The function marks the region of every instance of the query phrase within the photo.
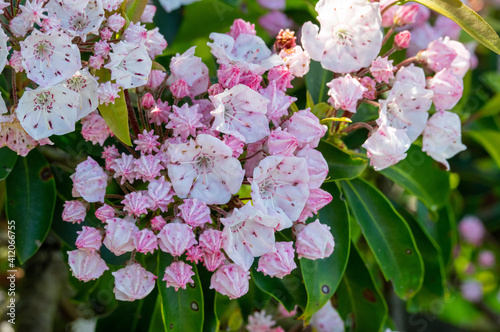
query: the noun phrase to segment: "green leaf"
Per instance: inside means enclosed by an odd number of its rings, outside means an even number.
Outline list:
[[[7,147],[2,147],[4,148],[0,148],[0,181],[4,180],[9,174],[12,170],[18,158],[18,154]]]
[[[419,3],[449,18],[457,23],[465,31],[475,39],[486,47],[498,54],[500,54],[500,38],[493,28],[477,13],[459,0],[410,0]]]
[[[422,151],[420,147],[412,145],[407,153],[407,158],[395,165],[385,169],[380,172],[382,174],[404,188],[409,192],[416,196],[428,206],[431,210],[435,211],[439,208],[443,206],[448,199],[450,192],[449,173],[439,168],[432,158]]]
[[[338,312],[344,320],[346,324],[346,331],[357,331],[361,332],[368,331],[381,331],[387,318],[388,310],[387,305],[379,290],[375,286],[370,270],[366,266],[356,248],[352,246],[346,271],[336,292],[338,305]]]
[[[500,93],[497,93],[487,101],[487,103],[471,116],[477,119],[484,117],[494,116],[500,112]]]
[[[127,2],[125,12],[126,16],[130,19],[130,21],[134,23],[139,22],[140,19],[148,2],[148,0],[132,0]]]
[[[329,226],[334,237],[335,241],[335,248],[333,254],[328,258],[316,260],[310,260],[303,258],[299,261],[307,294],[307,303],[306,308],[301,318],[308,321],[315,312],[322,308],[327,301],[332,297],[338,286],[346,269],[350,246],[350,235],[349,218],[346,203],[342,200],[340,191],[337,183],[331,182],[323,185],[322,189],[330,193],[333,198],[332,202],[320,210],[318,217],[321,223]]]
[[[482,130],[480,131],[469,131],[468,134],[488,152],[499,168],[500,168],[500,150],[499,146],[500,142],[500,132],[492,130]]]
[[[156,332],[164,330],[164,327],[161,312],[161,300],[160,296],[158,296],[156,302],[154,309],[154,310],[151,316],[151,320],[149,324],[149,327],[148,332]]]
[[[329,88],[325,85],[333,79],[333,72],[323,69],[321,62],[311,61],[310,65],[310,69],[306,76],[306,85],[307,89],[311,96],[315,104],[328,100],[328,96],[327,93]]]
[[[424,264],[424,269],[425,273],[422,287],[418,293],[412,298],[407,301],[407,311],[412,312],[422,311],[434,300],[439,299],[443,299],[446,287],[446,273],[441,250],[439,246],[429,233],[419,225],[414,216],[403,208],[399,210],[404,217],[410,228],[417,244],[418,248],[422,255]]]
[[[352,179],[358,177],[365,169],[367,165],[367,160],[354,156],[327,142],[322,140],[317,148],[324,156],[329,166],[329,171],[327,181],[346,179]]]
[[[124,143],[130,146],[132,145],[129,132],[128,113],[123,90],[118,93],[119,98],[115,99],[114,105],[110,103],[106,106],[105,104],[100,105],[98,108],[102,116],[115,136]]]
[[[277,278],[272,278],[254,270],[251,271],[251,276],[255,283],[261,290],[274,298],[282,304],[288,311],[292,311],[297,304],[302,308],[306,308],[307,295],[299,269],[294,269],[292,273],[286,276],[281,279]]]
[[[7,216],[9,220],[14,220],[16,229],[16,249],[19,260],[22,264],[37,252],[45,239],[51,226],[54,210],[56,196],[55,183],[51,168],[41,153],[37,149],[33,149],[25,158],[18,158],[16,163],[12,171],[6,180],[6,190],[7,194],[6,207]]]
[[[179,332],[190,331],[194,332],[199,331],[203,331],[204,319],[204,301],[202,288],[196,265],[189,264],[193,267],[194,276],[192,278],[195,284],[188,284],[185,289],[180,289],[176,292],[173,287],[166,287],[165,281],[158,278],[157,283],[161,299],[162,316],[165,330],[174,332],[179,331]],[[158,256],[158,275],[163,275],[165,268],[173,262],[173,256],[162,252]]]
[[[396,294],[403,299],[407,299],[413,296],[421,287],[424,274],[422,258],[416,246],[415,241],[409,228],[405,221],[381,192],[365,181],[360,179],[349,181],[342,181],[342,188],[352,212],[358,222],[367,241],[386,279],[392,280]]]

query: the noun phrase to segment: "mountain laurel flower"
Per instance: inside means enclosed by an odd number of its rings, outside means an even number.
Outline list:
[[[107,18],[107,26],[112,30],[115,32],[119,32],[124,26],[126,22],[125,20],[120,14],[116,13],[111,15]]]
[[[160,145],[159,141],[158,143],[159,135],[154,135],[154,130],[149,131],[149,133],[145,128],[143,132],[143,133],[138,135],[138,139],[134,140],[134,144],[136,144],[136,150],[137,150],[145,154],[152,154],[153,152],[157,152],[159,151],[158,146]]]
[[[231,214],[226,217],[221,219],[222,224],[225,226],[223,230],[223,248],[225,252],[232,261],[244,269],[249,270],[254,261],[254,257],[258,257],[266,253],[275,252],[274,241],[275,243],[274,230],[280,224],[280,218],[275,216],[269,216],[258,210],[249,203],[239,209],[235,208]]]
[[[362,85],[360,81],[355,78],[351,77],[348,73],[346,76],[337,78],[326,84],[329,88],[328,94],[330,97],[328,101],[334,108],[338,109],[342,109],[352,113],[356,113],[357,105],[358,101],[363,97],[364,93],[367,89]]]
[[[485,251],[481,251],[478,256],[478,262],[480,266],[485,268],[489,268],[494,266],[496,261],[496,257],[494,253],[492,251],[488,250],[483,250]]]
[[[292,75],[296,77],[302,77],[309,72],[309,67],[311,59],[308,53],[303,50],[301,46],[295,46],[294,48],[281,50],[279,54],[285,63],[289,70]]]
[[[197,129],[205,127],[200,121],[203,116],[202,114],[198,112],[199,105],[188,106],[190,105],[186,103],[181,107],[173,106],[173,112],[169,116],[170,120],[166,127],[168,129],[173,129],[174,136],[180,136],[184,142],[190,135],[195,138]]]
[[[80,222],[84,221],[86,215],[87,207],[82,202],[77,200],[72,200],[74,201],[66,201],[64,205],[64,208],[62,214],[62,219],[67,222],[75,223],[75,221],[78,225]]]
[[[393,165],[406,158],[406,152],[409,148],[411,144],[405,129],[399,129],[388,126],[382,126],[375,130],[362,146],[367,150],[367,155],[370,160],[370,165],[373,166],[376,171],[379,171]]]
[[[136,179],[141,179],[145,182],[152,180],[159,176],[161,171],[165,168],[161,164],[161,160],[159,156],[155,155],[140,155],[142,156],[135,160],[134,169],[136,175]]]
[[[343,321],[339,314],[332,305],[331,301],[327,301],[325,305],[312,316],[310,323],[313,328],[318,332],[344,332],[345,330],[344,322]]]
[[[187,84],[187,95],[192,98],[206,92],[210,83],[208,67],[202,62],[202,59],[194,55],[196,46],[193,46],[181,55],[182,54],[177,54],[172,58],[169,66],[171,73],[167,80],[167,84],[170,86],[181,79]]]
[[[401,27],[407,25],[413,24],[414,23],[419,10],[419,8],[418,4],[413,4],[411,5],[404,5],[399,7],[396,12],[394,18],[394,25]]]
[[[266,315],[266,310],[261,310],[263,311],[253,313],[253,314],[248,316],[248,323],[245,329],[249,332],[281,332],[280,327],[273,329],[272,326],[276,324],[276,321],[272,319],[272,315]]]
[[[111,135],[111,131],[103,118],[99,114],[95,113],[92,113],[81,119],[82,127],[81,133],[85,140],[92,142],[93,145],[98,144],[102,146],[107,138]]]
[[[296,241],[296,248],[299,259],[302,257],[313,260],[329,257],[333,252],[335,244],[334,239],[330,231],[330,227],[317,221],[309,224],[298,233]]]
[[[188,249],[197,243],[195,236],[192,229],[190,225],[179,223],[170,223],[165,225],[158,235],[158,243],[161,250],[170,254],[173,256],[180,256]]]
[[[71,37],[62,32],[51,32],[44,34],[35,29],[21,44],[22,63],[28,78],[42,87],[48,87],[70,78],[82,67],[80,51],[77,46],[71,42]]]
[[[193,227],[200,227],[207,223],[212,223],[210,215],[210,209],[204,201],[194,198],[192,199],[185,199],[183,203],[179,207],[180,212],[179,212],[178,216],[182,218],[184,222]]]
[[[113,50],[110,54],[110,62],[104,67],[111,71],[111,78],[117,82],[117,84],[126,89],[138,87],[146,84],[152,67],[152,61],[148,54],[144,44],[138,44],[121,41],[115,44],[111,44]]]
[[[172,184],[170,182],[166,181],[164,175],[159,178],[154,180],[150,180],[148,186],[148,193],[149,199],[150,209],[154,211],[158,209],[162,212],[166,212],[168,209],[168,205],[174,201],[173,196],[174,196],[174,192],[172,188]]]
[[[274,155],[293,156],[293,154],[298,147],[298,141],[296,137],[286,131],[284,131],[279,127],[270,133],[267,143],[270,155]]]
[[[223,244],[224,237],[222,232],[214,229],[206,229],[199,237],[199,247],[205,252],[219,252]]]
[[[154,253],[155,250],[158,249],[157,238],[155,234],[151,230],[147,229],[143,229],[136,232],[133,238],[134,246],[138,252],[146,254],[148,253]]]
[[[341,0],[322,0],[317,3],[315,8],[318,14],[317,18],[322,29],[310,22],[306,22],[302,28],[302,45],[313,60],[321,62],[323,68],[338,73],[349,73],[369,66],[381,49],[383,36],[381,29],[381,16],[379,3],[360,0],[345,1]]]
[[[99,208],[95,211],[95,217],[104,223],[108,220],[111,219],[113,219],[115,216],[115,209],[112,207],[106,204],[105,204]]]
[[[388,84],[390,80],[394,78],[394,70],[396,69],[393,65],[393,60],[388,60],[388,57],[382,57],[378,56],[371,64],[370,71],[373,76],[379,83],[384,82]]]
[[[72,272],[72,275],[81,281],[86,282],[99,278],[104,272],[109,269],[104,260],[100,256],[98,252],[92,250],[76,249],[78,250],[68,251],[68,263]]]
[[[320,124],[319,120],[308,108],[295,113],[293,115],[290,119],[283,123],[282,128],[287,130],[287,131],[298,139],[299,149],[303,148],[308,145],[309,147],[314,148],[318,146],[320,140],[325,134],[327,130],[327,126]]]
[[[439,72],[433,77],[428,79],[427,84],[428,88],[434,92],[433,102],[437,110],[450,110],[456,105],[462,96],[464,87],[462,78],[455,75],[451,69],[444,69]]]
[[[422,150],[434,159],[445,166],[448,171],[450,167],[447,159],[451,158],[458,153],[467,149],[467,147],[461,143],[461,122],[459,116],[454,113],[446,111],[439,111],[432,116],[428,121],[423,133],[423,146]]]
[[[159,87],[164,81],[166,77],[166,73],[160,70],[151,70],[146,86],[152,89],[155,89]]]
[[[220,266],[224,263],[226,257],[220,250],[215,252],[203,251],[202,258],[203,264],[206,268],[208,271],[212,272],[214,271]]]
[[[105,237],[103,243],[111,252],[118,256],[131,251],[135,250],[134,241],[135,233],[139,231],[138,227],[136,226],[134,222],[126,219],[114,218],[106,221],[106,227],[105,225],[106,232]]]
[[[155,5],[146,5],[146,6],[140,20],[143,23],[153,23],[153,19],[157,9]]]
[[[164,218],[160,215],[156,216],[151,219],[151,229],[154,231],[161,231],[166,224],[166,222]]]
[[[468,71],[471,67],[471,52],[467,49],[465,45],[460,42],[455,40],[451,40],[449,37],[445,37],[443,41],[447,46],[451,48],[455,51],[457,55],[450,65],[449,69],[457,76],[463,78]]]
[[[441,37],[439,39],[432,41],[428,46],[426,50],[424,50],[418,54],[417,59],[426,63],[429,68],[436,72],[438,72],[444,69],[449,68],[454,60],[458,56],[455,50],[447,45]]]
[[[124,211],[128,213],[129,216],[133,215],[137,217],[147,213],[147,209],[151,207],[148,201],[148,196],[140,191],[136,191],[125,195],[125,199],[120,202],[124,205]]]
[[[105,104],[107,107],[109,103],[114,104],[115,100],[115,99],[120,98],[119,92],[121,91],[120,87],[116,84],[108,81],[107,82],[100,84],[97,90],[97,94],[99,101],[100,104]]]
[[[288,115],[288,109],[298,98],[289,96],[283,91],[277,88],[276,81],[271,81],[266,88],[259,89],[259,93],[265,98],[269,100],[269,102],[267,105],[267,113],[266,113],[268,120],[272,122],[276,127],[280,126],[282,117]]]
[[[133,301],[144,298],[152,291],[155,286],[155,281],[157,278],[154,274],[148,271],[138,263],[134,263],[112,273],[115,279],[115,286],[113,291],[117,300],[122,301]]]
[[[482,243],[486,234],[486,230],[481,220],[475,216],[467,215],[462,218],[463,219],[459,222],[458,229],[460,234],[463,239],[467,242],[479,247]]]
[[[318,213],[319,210],[331,202],[333,198],[330,193],[324,190],[319,188],[310,190],[310,195],[302,212],[298,220],[300,222],[305,222],[309,218],[313,217],[313,215]]]
[[[177,261],[166,267],[164,276],[162,280],[166,282],[166,287],[174,287],[175,291],[178,291],[179,288],[186,289],[186,285],[189,283],[194,283],[192,276],[196,275],[192,270],[192,266],[182,261]]]
[[[22,126],[30,136],[37,140],[48,137],[52,135],[63,135],[75,131],[75,124],[78,119],[78,104],[79,94],[61,85],[57,85],[45,88],[38,88],[34,90],[26,89],[19,101],[16,113]]]
[[[282,278],[287,275],[289,275],[297,266],[294,260],[295,252],[293,248],[293,242],[275,242],[276,252],[272,253],[267,253],[261,256],[259,260],[258,265],[257,271],[261,271],[264,275],[268,275],[272,277]]]
[[[215,117],[212,128],[223,133],[230,134],[247,143],[253,143],[269,135],[269,124],[266,116],[268,100],[257,92],[244,85],[240,84],[228,90],[211,98],[215,109],[210,113]]]
[[[246,294],[249,290],[249,286],[250,272],[241,268],[235,264],[225,264],[218,268],[216,272],[212,275],[210,289],[214,289],[218,292],[229,297],[231,299],[235,299],[240,297]]]
[[[75,243],[76,247],[80,249],[93,250],[99,250],[102,244],[102,240],[103,236],[102,237],[101,231],[93,227],[83,226],[82,230],[77,232],[78,236]]]
[[[399,49],[405,49],[409,47],[411,39],[411,32],[407,30],[405,30],[396,34],[396,36],[394,38],[394,45]]]
[[[233,153],[233,157],[238,158],[244,151],[245,143],[239,139],[232,135],[223,134],[223,141],[226,145],[232,149]]]
[[[110,167],[115,173],[114,176],[115,179],[120,179],[120,185],[123,185],[127,180],[129,183],[133,183],[136,177],[135,166],[135,159],[132,155],[128,155],[122,152],[121,158],[117,158],[114,162]]]
[[[170,159],[170,163],[167,167],[175,192],[180,198],[196,198],[202,200],[207,204],[225,204],[230,200],[231,196],[239,191],[243,180],[244,174],[241,164],[236,158],[232,157],[232,150],[220,140],[212,136],[205,134],[201,134],[196,137],[196,140],[191,140],[187,143],[175,144],[169,144],[168,153]]]
[[[8,37],[2,28],[0,28],[0,73],[4,68],[7,63],[7,59],[9,55],[9,49],[10,49],[7,45]],[[19,53],[20,52],[14,51],[15,52]],[[21,60],[22,62],[22,57]],[[17,69],[16,72],[18,71]]]
[[[104,198],[106,191],[108,176],[95,160],[88,156],[87,160],[79,164],[76,169],[75,173],[70,176],[73,182],[73,192],[72,190],[73,197],[81,197],[90,203],[99,202],[104,203]]]
[[[296,157],[300,157],[305,159],[307,163],[309,176],[309,180],[308,185],[310,189],[316,189],[320,187],[325,180],[327,176],[329,169],[328,164],[322,153],[320,151],[307,147],[296,153]]]

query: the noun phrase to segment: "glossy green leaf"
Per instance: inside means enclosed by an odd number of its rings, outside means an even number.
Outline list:
[[[272,278],[254,270],[251,271],[252,278],[257,286],[263,291],[271,296],[281,303],[288,311],[292,311],[297,304],[302,308],[306,308],[307,295],[299,269],[295,269],[292,273],[286,276],[281,279],[277,278]]]
[[[16,242],[16,250],[20,262],[23,263],[28,259],[35,254],[45,239],[51,226],[54,210],[56,196],[55,183],[51,168],[41,153],[37,149],[33,149],[25,158],[18,158],[16,163],[12,171],[6,180],[7,205],[6,209],[8,220],[15,220]]]
[[[439,246],[430,234],[420,226],[414,216],[404,209],[399,209],[400,212],[405,219],[409,226],[415,239],[418,248],[422,255],[425,273],[422,287],[414,297],[408,300],[407,305],[408,311],[413,312],[423,311],[427,309],[430,303],[434,300],[439,299],[443,299],[446,287],[446,274],[441,250]]]
[[[310,65],[310,69],[306,76],[306,85],[307,89],[311,96],[315,104],[322,102],[326,102],[328,99],[327,91],[328,93],[329,88],[325,85],[333,79],[333,72],[323,69],[320,62],[311,61]]]
[[[310,260],[303,258],[299,261],[307,294],[307,303],[306,308],[301,318],[308,321],[315,312],[322,308],[325,303],[330,299],[336,290],[344,273],[349,255],[350,243],[350,235],[349,218],[346,203],[342,199],[338,184],[333,182],[323,184],[322,188],[331,194],[333,198],[332,202],[319,211],[319,219],[321,223],[329,226],[334,237],[335,243],[335,249],[332,255],[328,258],[316,260]]]
[[[361,332],[369,331],[372,332],[382,331],[385,322],[387,318],[388,308],[386,303],[380,292],[375,286],[371,273],[363,261],[356,248],[352,245],[347,268],[336,292],[338,305],[338,312],[344,320],[346,325],[346,331]]]
[[[4,148],[0,148],[0,181],[4,180],[10,173],[12,170],[18,158],[18,154],[7,147],[2,147]]]
[[[500,168],[500,132],[492,130],[483,130],[479,131],[469,131],[468,134],[488,152],[499,168]]]
[[[381,192],[366,181],[359,179],[355,179],[351,181],[342,181],[342,188],[352,212],[358,222],[367,241],[386,279],[393,281],[395,293],[404,300],[413,296],[421,287],[424,274],[422,258],[416,246],[415,241],[409,228],[405,221]]]
[[[500,54],[500,38],[493,28],[477,13],[461,1],[459,0],[412,0],[413,2],[417,2],[455,21],[460,27],[475,39],[486,47],[498,54]]]
[[[118,94],[120,97],[116,99],[114,104],[109,103],[107,106],[103,104],[98,107],[101,114],[104,119],[115,136],[124,143],[130,146],[132,145],[130,137],[128,117],[128,113],[123,91],[122,89]]]
[[[367,160],[352,155],[327,142],[321,140],[317,149],[322,153],[328,164],[329,170],[327,181],[346,179],[352,179],[357,177],[364,171],[367,166]]]
[[[497,93],[487,101],[485,105],[483,106],[476,112],[471,116],[475,118],[476,119],[491,116],[497,115],[500,111],[500,93]]]
[[[161,300],[160,296],[158,296],[156,302],[153,313],[152,313],[150,322],[149,323],[149,327],[148,332],[154,332],[163,331],[164,327],[161,312]]]
[[[194,275],[192,278],[195,284],[188,284],[185,289],[180,289],[176,292],[172,286],[167,288],[165,282],[158,277],[157,284],[161,298],[162,307],[162,314],[164,325],[166,331],[177,332],[194,331],[192,332],[203,331],[204,321],[204,303],[202,287],[196,266],[190,264],[193,268]],[[171,255],[162,252],[158,254],[158,275],[163,275],[166,267],[172,263],[173,259]]]
[[[129,0],[126,5],[125,11],[126,15],[130,20],[130,21],[134,23],[139,22],[141,17],[148,2],[148,0]]]
[[[422,151],[420,147],[412,145],[407,153],[407,157],[402,161],[395,165],[385,169],[379,172],[401,186],[424,202],[430,209],[434,211],[443,206],[448,199],[450,192],[449,173],[439,168],[432,158]]]

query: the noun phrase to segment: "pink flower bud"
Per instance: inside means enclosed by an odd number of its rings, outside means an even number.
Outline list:
[[[296,248],[299,259],[303,257],[313,260],[329,257],[333,253],[335,242],[334,244],[334,239],[330,231],[330,227],[319,222],[319,219],[314,222],[309,224],[297,235],[296,244]]]
[[[61,27],[60,22],[61,20],[54,15],[52,16],[42,20],[42,29],[44,33],[48,33],[51,31],[56,31],[60,29]]]
[[[136,144],[136,150],[141,152],[144,154],[152,154],[153,152],[157,152],[159,151],[158,146],[160,146],[160,143],[158,141],[159,137],[158,135],[154,135],[154,130],[149,131],[149,133],[145,128],[142,134],[138,134],[138,139],[134,140],[134,144]],[[153,102],[154,104],[154,99]]]
[[[248,71],[249,72],[244,72],[240,77],[240,84],[242,84],[247,86],[253,90],[257,90],[257,89],[261,88],[261,86],[262,76],[253,73]]]
[[[471,302],[475,303],[480,302],[483,297],[483,289],[482,285],[479,281],[475,280],[467,280],[463,282],[463,283],[460,287],[461,293],[464,299]]]
[[[158,248],[157,239],[156,235],[149,229],[144,229],[135,233],[133,240],[134,241],[134,245],[137,251],[146,254],[149,252],[152,253]]]
[[[270,155],[277,155],[292,156],[298,146],[298,141],[296,137],[286,131],[284,131],[280,128],[275,129],[269,136],[267,143]]]
[[[102,146],[107,138],[111,135],[111,131],[103,118],[99,114],[95,113],[92,113],[81,119],[82,127],[81,133],[84,139],[91,142],[95,145],[98,144]]]
[[[439,39],[432,41],[428,46],[426,50],[422,51],[416,56],[419,61],[425,61],[430,69],[437,72],[450,67],[453,61],[457,56],[457,54],[455,50],[444,42],[443,38],[439,38]]]
[[[115,277],[115,286],[113,291],[117,300],[124,301],[134,301],[145,297],[155,288],[155,281],[157,278],[154,274],[148,271],[138,263],[135,263],[127,266],[111,274]]]
[[[116,13],[107,18],[107,23],[108,27],[115,32],[117,32],[121,30],[125,24],[126,22],[124,18],[120,15]]]
[[[216,252],[204,252],[202,258],[204,266],[206,267],[208,271],[212,272],[216,270],[224,261],[225,257],[223,253],[220,251]]]
[[[95,250],[99,250],[102,244],[102,236],[101,232],[97,229],[92,227],[83,226],[82,231],[77,231],[78,236],[75,243],[76,247],[80,249]]]
[[[400,7],[396,12],[394,18],[394,24],[399,27],[411,24],[413,24],[418,13],[419,9],[419,8],[418,4],[413,4],[411,5],[405,5]]]
[[[330,97],[328,101],[334,108],[338,109],[342,109],[352,113],[356,113],[357,105],[358,100],[361,99],[366,89],[356,78],[353,78],[350,74],[346,74],[348,75],[342,77],[336,78],[326,84],[330,88],[328,94]]]
[[[83,250],[79,249],[78,250],[68,251],[68,263],[72,272],[73,276],[80,280],[85,282],[99,278],[104,272],[104,271],[109,269],[105,262],[96,251]]]
[[[408,48],[411,40],[411,32],[407,30],[403,30],[405,31],[400,32],[395,36],[394,41],[395,46],[399,49],[404,49]]]
[[[163,217],[159,215],[151,219],[151,227],[153,231],[160,231],[166,224],[166,222]]]
[[[282,278],[287,275],[291,273],[291,271],[297,267],[294,261],[294,256],[295,252],[293,248],[293,242],[275,242],[276,252],[264,254],[259,260],[258,265],[257,271],[263,272],[265,276],[266,275],[273,277]]]
[[[84,220],[86,215],[86,206],[81,202],[77,200],[72,200],[74,201],[66,201],[64,205],[64,209],[62,215],[62,219],[65,221],[78,224]]]
[[[232,23],[234,24],[230,27],[230,31],[228,34],[236,40],[239,35],[241,34],[245,34],[256,35],[255,26],[255,25],[245,21],[241,19],[237,19]]]
[[[96,69],[100,69],[104,64],[105,61],[104,60],[101,56],[90,56],[89,61],[89,66]]]
[[[222,232],[214,229],[206,229],[199,237],[199,247],[203,249],[206,252],[217,252],[221,249],[223,237]]]
[[[193,263],[197,264],[201,261],[202,263],[203,259],[203,254],[204,254],[202,250],[199,246],[193,246],[187,250],[186,253],[186,257],[188,261]]]
[[[177,261],[179,262],[174,262],[165,269],[165,274],[162,280],[166,282],[166,287],[174,287],[177,292],[179,288],[186,289],[186,285],[189,283],[194,283],[192,276],[196,275],[192,270],[192,266],[182,261]]]
[[[329,193],[323,190],[318,188],[319,189],[311,189],[310,194],[305,207],[300,216],[298,220],[305,222],[308,218],[313,217],[313,215],[318,213],[319,210],[331,202],[333,198]]]
[[[219,83],[217,83],[212,85],[208,88],[208,92],[209,96],[214,96],[216,95],[224,92],[224,87]]]
[[[140,20],[143,23],[153,23],[153,19],[157,9],[156,6],[152,5],[146,5],[146,6]]]
[[[78,165],[74,174],[70,176],[73,182],[73,196],[76,197],[81,196],[88,202],[92,203],[95,202],[99,202],[103,203],[106,190],[108,177],[107,175],[95,160],[88,156],[87,160],[79,164]]]
[[[271,81],[275,81],[276,83],[276,88],[280,90],[285,91],[285,93],[288,88],[293,88],[292,84],[291,86],[291,81],[295,78],[286,66],[280,66],[278,67],[274,67],[269,70],[268,75],[268,80]]]
[[[227,264],[222,266],[212,275],[210,289],[214,289],[223,295],[227,295],[231,299],[235,299],[240,297],[244,295],[248,292],[249,288],[249,278],[250,280],[249,271],[244,270],[236,264]]]
[[[394,70],[396,69],[393,65],[393,60],[390,60],[386,57],[383,58],[379,56],[371,63],[370,71],[377,82],[382,82],[389,83],[389,80],[394,78]]]
[[[107,58],[111,49],[107,41],[103,40],[100,41],[95,43],[94,46],[94,54],[97,55],[98,55],[104,58]]]
[[[485,251],[481,251],[478,258],[479,264],[481,266],[487,268],[491,267],[495,265],[496,258],[494,253],[492,251],[488,250],[483,250]]]
[[[305,159],[307,163],[309,176],[310,180],[309,179],[308,185],[310,189],[316,189],[320,187],[325,180],[329,171],[328,164],[320,151],[307,147],[296,153],[296,157],[301,157]]]
[[[244,149],[245,143],[239,139],[234,136],[226,134],[224,134],[223,137],[223,142],[232,149],[233,153],[233,157],[238,158],[244,151]]]
[[[103,222],[105,222],[110,219],[113,219],[115,216],[115,212],[114,208],[106,204],[104,204],[104,205],[97,209],[95,213],[95,216],[100,220]]]
[[[287,132],[298,138],[299,148],[302,148],[308,145],[312,148],[317,147],[321,138],[323,137],[326,132],[327,128],[325,125],[321,125],[318,118],[313,114],[311,113],[310,109],[305,109],[307,110],[302,110],[293,114],[291,118],[282,125],[283,129],[287,129]]]
[[[165,180],[163,176],[158,179],[150,181],[148,187],[148,193],[150,200],[150,209],[155,210],[159,209],[163,212],[168,211],[168,205],[175,200],[173,200],[174,192],[171,183]]]
[[[170,86],[170,90],[175,99],[181,99],[189,95],[189,86],[187,82],[183,79],[179,79],[174,83]]]
[[[142,102],[142,106],[147,109],[151,108],[152,107],[156,104],[154,98],[151,94],[152,93],[145,93],[147,94],[143,95],[141,102]]]
[[[172,223],[165,225],[158,235],[158,241],[160,249],[165,252],[169,253],[174,256],[180,256],[188,249],[192,246],[197,244],[194,234],[191,227],[187,224],[175,223]]]
[[[146,86],[152,89],[158,88],[164,81],[166,77],[166,73],[160,70],[151,70],[151,71],[148,77],[148,81]]]
[[[482,243],[483,239],[486,234],[486,231],[483,224],[480,219],[474,216],[465,216],[460,222],[458,228],[461,235],[465,241],[478,246]]]
[[[138,231],[138,227],[134,223],[127,220],[122,219],[118,218],[114,218],[107,221],[107,225],[105,226],[106,232],[105,238],[103,243],[108,249],[116,255],[119,256],[127,252],[132,252],[135,248],[133,240],[136,232]]]
[[[139,191],[137,192],[132,192],[125,195],[125,199],[120,202],[124,205],[124,211],[131,215],[138,217],[143,214],[147,214],[147,210],[150,206],[148,200],[148,196]]]
[[[206,223],[211,223],[212,221],[210,217],[210,210],[206,203],[198,199],[194,198],[192,199],[185,199],[183,204],[179,206],[180,213],[178,214],[185,222],[193,227],[198,227],[202,226]]]
[[[239,84],[240,80],[241,70],[239,67],[235,66],[227,66],[221,65],[221,67],[217,71],[217,75],[219,83],[224,87],[229,89],[233,87],[238,84]]]
[[[113,33],[110,29],[106,27],[107,28],[102,29],[100,32],[101,37],[103,41],[105,41],[110,40],[113,34]]]
[[[376,82],[375,80],[368,76],[364,76],[364,77],[360,79],[360,83],[367,89],[364,92],[362,97],[367,99],[372,100],[376,99],[377,95]]]
[[[20,51],[18,51],[14,50],[11,57],[10,56],[9,64],[15,71],[17,73],[22,72],[24,71],[24,67],[22,65],[23,58]]]
[[[453,108],[458,102],[462,96],[463,92],[463,80],[459,77],[453,74],[453,71],[450,69],[444,69],[439,72],[433,77],[427,80],[427,88],[434,92],[433,102],[437,110],[449,110]]]
[[[135,161],[134,167],[134,171],[136,175],[136,179],[141,179],[145,182],[150,181],[156,178],[161,175],[160,172],[165,168],[161,164],[161,160],[160,156],[154,155],[141,155],[141,157]]]

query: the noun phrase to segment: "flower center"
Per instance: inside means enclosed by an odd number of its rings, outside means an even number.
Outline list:
[[[334,40],[338,43],[342,45],[348,45],[352,46],[352,42],[351,42],[354,37],[354,34],[352,30],[348,25],[344,24],[340,24],[333,27],[332,36]]]

